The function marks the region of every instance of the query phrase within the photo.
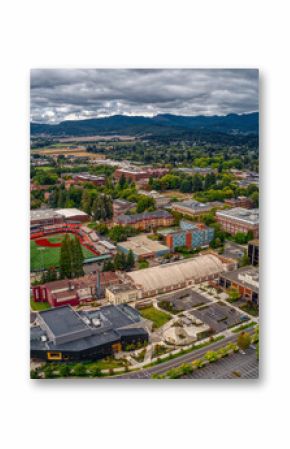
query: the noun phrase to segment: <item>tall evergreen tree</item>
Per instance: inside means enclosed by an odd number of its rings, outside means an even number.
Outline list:
[[[72,269],[71,248],[70,239],[68,235],[69,234],[66,234],[62,242],[60,253],[60,274],[61,278],[71,278],[72,274]]]
[[[131,249],[130,249],[127,256],[126,267],[126,268],[130,270],[131,269],[134,267],[135,262],[134,255]]]
[[[76,236],[73,243],[74,249],[74,262],[75,272],[75,276],[79,277],[84,275],[83,265],[84,259],[84,257],[82,247],[80,242],[78,238]]]
[[[83,192],[81,202],[81,209],[88,214],[92,213],[91,212],[91,197],[89,191],[85,189]]]

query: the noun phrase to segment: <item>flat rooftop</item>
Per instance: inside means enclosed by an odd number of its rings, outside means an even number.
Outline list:
[[[58,217],[59,215],[56,211],[55,209],[37,209],[35,210],[31,210],[30,213],[31,220],[44,219],[49,219],[54,217]]]
[[[144,220],[167,218],[172,218],[172,215],[168,212],[162,209],[151,212],[145,212],[132,215],[120,215],[117,220],[123,224],[129,224]]]
[[[75,208],[66,208],[62,209],[41,209],[31,210],[30,214],[31,220],[44,219],[48,219],[50,218],[62,216],[62,217],[69,218],[75,216],[86,216],[88,215],[84,212]]]
[[[259,209],[247,209],[239,207],[227,210],[217,211],[216,214],[218,216],[231,219],[235,219],[241,222],[242,222],[254,225],[258,225],[259,223]]]
[[[257,268],[252,266],[247,266],[245,267],[239,268],[238,270],[227,272],[221,273],[222,277],[238,284],[245,286],[245,287],[250,289],[257,293],[259,293],[259,272]]]
[[[64,208],[66,209],[61,209],[57,210],[57,213],[65,217],[65,218],[69,218],[75,216],[86,216],[88,215],[84,212],[78,209],[74,208]]]
[[[154,253],[162,251],[168,251],[169,249],[168,247],[155,240],[152,240],[145,235],[146,234],[143,234],[130,238],[126,241],[118,243],[118,247],[126,249],[127,251],[132,250],[135,255],[140,256],[145,255],[150,253]]]
[[[212,207],[210,205],[205,203],[201,203],[197,201],[193,200],[184,200],[186,201],[176,202],[171,205],[174,206],[172,207],[177,206],[197,211],[208,210]]]
[[[52,333],[56,337],[73,332],[87,329],[86,325],[79,315],[69,306],[64,306],[62,307],[54,308],[46,310],[41,312],[41,318],[42,320]]]

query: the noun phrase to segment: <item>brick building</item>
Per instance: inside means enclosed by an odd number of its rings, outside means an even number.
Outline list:
[[[100,186],[105,185],[106,179],[106,177],[102,175],[100,176],[93,175],[88,173],[81,173],[74,176],[74,180],[78,182],[90,182],[95,185],[98,186]]]
[[[233,208],[235,209],[224,210],[216,212],[216,218],[218,222],[221,226],[224,231],[232,235],[234,235],[239,232],[248,233],[250,230],[253,234],[254,238],[259,238],[259,210],[257,209]]]
[[[113,272],[103,272],[99,274],[91,274],[75,279],[67,279],[59,280],[36,286],[32,286],[32,290],[33,300],[36,302],[47,302],[53,307],[57,307],[65,305],[77,306],[81,303],[86,303],[95,300],[97,294],[104,294],[106,286],[118,284],[120,281],[117,275]],[[97,285],[99,281],[99,286]]]
[[[143,180],[148,179],[151,177],[156,177],[158,178],[163,176],[168,173],[169,173],[169,169],[165,168],[155,168],[153,167],[141,169],[135,168],[131,167],[133,168],[119,168],[115,171],[114,175],[115,179],[119,180],[121,178],[122,174],[126,179],[127,180],[131,179],[132,181],[137,182]]]
[[[146,212],[138,214],[130,215],[121,215],[115,218],[114,221],[115,224],[125,226],[131,226],[137,229],[144,230],[148,230],[159,227],[164,226],[170,226],[174,223],[174,218],[169,212],[162,210],[158,210],[151,212]]]
[[[225,199],[224,203],[229,206],[233,208],[236,207],[242,207],[248,209],[252,208],[253,207],[253,203],[250,198],[244,196],[240,196],[236,198]]]

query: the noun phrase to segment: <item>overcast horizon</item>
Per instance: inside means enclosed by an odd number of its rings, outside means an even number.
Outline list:
[[[257,69],[32,69],[31,74],[31,122],[55,124],[67,120],[76,120],[106,117],[115,115],[142,116],[150,117],[161,114],[188,115],[192,116],[201,115],[219,115],[252,113],[258,111],[258,91],[259,75]]]

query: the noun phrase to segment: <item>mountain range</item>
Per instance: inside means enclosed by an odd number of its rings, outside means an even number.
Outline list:
[[[117,134],[124,135],[147,136],[175,136],[198,132],[203,133],[221,133],[229,135],[258,135],[259,125],[259,116],[258,112],[244,114],[231,114],[224,116],[183,116],[167,114],[162,114],[151,117],[116,115],[108,117],[100,118],[77,120],[69,120],[56,124],[51,124],[31,123],[30,128],[32,136],[68,137],[72,136],[77,137],[83,136]]]

